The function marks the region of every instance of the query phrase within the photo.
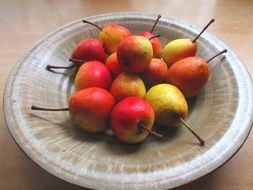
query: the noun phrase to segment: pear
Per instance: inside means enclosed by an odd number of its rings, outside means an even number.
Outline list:
[[[165,127],[174,127],[179,125],[182,124],[198,139],[201,145],[204,145],[205,141],[200,137],[188,126],[184,120],[188,113],[188,106],[185,98],[181,91],[175,86],[170,84],[159,84],[154,86],[150,89],[149,90],[146,95],[145,100],[151,104],[155,113],[155,121],[159,124]]]
[[[116,102],[118,102],[123,99],[127,97],[134,96],[141,97],[139,98],[144,98],[146,94],[146,89],[144,84],[142,80],[138,75],[129,73],[123,72],[116,77],[111,86],[110,92],[115,99]]]
[[[98,87],[103,88],[107,90],[109,90],[112,83],[112,78],[110,72],[106,66],[102,62],[96,61],[88,61],[80,67],[76,75],[74,83],[77,91],[83,89],[91,87]]]
[[[70,120],[75,124],[83,129],[88,132],[92,133],[96,133],[104,131],[108,127],[109,117],[114,105],[114,99],[109,92],[102,88],[95,87],[91,87],[76,92],[69,96],[68,101],[68,106],[70,107],[57,109],[58,108],[44,108],[36,106],[31,106],[31,110],[50,111],[69,111]]]
[[[117,60],[117,56],[116,52],[114,53],[107,57],[109,58],[106,59],[105,66],[107,67],[111,74],[114,80],[120,73],[124,72],[123,71],[123,68],[119,64]]]
[[[88,61],[95,61],[93,60],[99,61],[104,63],[106,59],[106,54],[103,47],[102,43],[97,39],[93,38],[87,38],[80,42],[74,49],[71,54],[71,58],[69,58],[69,61],[73,63],[72,64],[68,66],[61,66],[47,65],[46,69],[48,70],[57,69],[71,69],[75,67],[79,68],[82,64]]]
[[[207,82],[211,72],[208,63],[209,62],[219,55],[223,54],[224,53],[228,51],[225,48],[224,50],[220,52],[211,58],[207,61],[199,57],[194,56],[185,58],[181,60],[178,61],[169,68],[168,73],[168,79],[170,83],[178,87],[182,92],[186,98],[188,98],[196,96],[203,88]]]
[[[147,93],[145,98],[152,106],[156,115],[156,122],[160,124],[161,125],[170,127],[171,126],[175,126],[180,124],[180,122],[179,117],[184,118],[187,116],[188,110],[188,106],[183,94],[182,93],[176,86],[169,84],[160,84],[153,86]]]
[[[161,56],[168,66],[168,67],[172,66],[175,62],[179,60],[190,56],[194,56],[195,55],[197,50],[197,46],[196,42],[197,40],[201,35],[209,26],[209,25],[215,21],[213,18],[204,28],[194,40],[186,39],[177,39],[170,42],[166,45],[162,51]]]
[[[162,135],[152,130],[153,124],[155,119],[155,115],[153,110],[151,106],[148,102],[141,98],[132,96],[133,97],[128,97],[124,99],[115,105],[110,115],[110,124],[113,132],[116,137],[123,142],[128,143],[138,143],[143,141],[147,137],[149,133],[153,135],[161,138]]]
[[[97,25],[96,24],[86,20],[83,20],[83,23],[86,23],[92,25],[96,27],[100,30],[99,37],[99,39],[103,45],[107,54],[109,54],[109,55],[115,52],[116,52],[118,45],[122,40],[128,36],[130,36],[132,35],[130,31],[125,27],[121,25],[112,23],[110,23],[106,25],[102,28]]]
[[[149,39],[152,45],[153,51],[153,57],[155,58],[159,58],[161,53],[161,44],[158,38],[156,38],[160,36],[161,35],[155,36],[153,33],[154,29],[158,22],[161,17],[161,15],[158,15],[156,20],[151,30],[149,31],[145,31],[140,33],[140,35],[145,37]]]
[[[146,37],[134,35],[133,36],[129,36],[122,40],[119,44],[117,50],[117,58],[118,62],[121,66],[125,72],[135,73],[139,73],[147,69],[148,66],[150,62],[153,57],[153,50],[151,42]]]
[[[167,82],[168,74],[168,68],[166,64],[162,59],[154,58],[153,58],[149,64],[148,68],[143,72],[140,75],[144,82],[146,86],[146,88],[149,88],[157,84],[159,84]]]

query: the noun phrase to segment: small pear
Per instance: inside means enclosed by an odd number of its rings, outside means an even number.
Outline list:
[[[155,114],[155,121],[161,125],[165,127],[171,127],[176,126],[182,124],[197,138],[202,146],[205,144],[205,141],[196,133],[190,128],[184,120],[188,113],[188,106],[186,100],[183,95],[181,91],[175,86],[170,84],[161,84],[154,86],[148,91],[146,95],[145,100],[150,103],[154,110]]]
[[[149,31],[141,32],[140,35],[145,37],[149,39],[152,45],[153,51],[153,57],[155,58],[159,58],[161,53],[161,44],[159,40],[153,33],[154,30],[158,22],[161,17],[161,15],[158,15],[156,20],[151,30]]]
[[[146,88],[149,88],[157,84],[159,84],[167,82],[168,72],[168,68],[166,64],[162,59],[154,58],[153,58],[149,64],[148,68],[143,72],[140,75],[144,82],[146,86]]]
[[[74,83],[77,91],[87,88],[92,87],[98,87],[103,88],[107,90],[109,90],[112,83],[112,78],[110,72],[106,66],[101,62],[97,61],[88,61],[80,67],[76,75]]]
[[[69,58],[69,61],[73,63],[72,64],[68,66],[61,66],[47,65],[46,69],[48,70],[57,69],[71,69],[75,67],[79,68],[82,65],[86,62],[89,61],[99,61],[104,63],[106,59],[106,54],[103,47],[102,43],[97,39],[93,38],[87,38],[80,42],[74,49],[71,54],[71,58]]]
[[[110,23],[106,25],[102,28],[95,24],[86,20],[83,20],[83,22],[94,26],[101,30],[99,34],[99,39],[103,45],[107,54],[109,54],[109,55],[115,52],[116,52],[118,45],[124,38],[131,35],[131,32],[125,27],[121,25],[117,24]]]
[[[183,94],[182,93],[176,86],[169,84],[160,84],[153,86],[147,93],[145,99],[150,103],[154,110],[156,117],[156,122],[164,126],[169,126],[167,127],[175,126],[180,124],[180,122],[179,117],[184,118],[187,116],[188,112],[188,106]]]
[[[162,51],[161,56],[168,66],[169,67],[173,65],[176,62],[184,58],[195,55],[197,51],[197,46],[196,42],[197,40],[201,35],[209,26],[209,25],[215,21],[213,18],[204,28],[194,40],[186,39],[177,39],[170,42],[166,45]]]
[[[127,37],[119,43],[117,51],[117,58],[118,62],[121,66],[125,72],[135,73],[139,73],[145,70],[148,66],[150,62],[153,57],[153,50],[151,42],[146,37],[134,35],[132,36]]]
[[[192,57],[188,57],[176,62],[176,63],[171,66],[168,71],[168,79],[170,83],[178,87],[182,92],[186,98],[188,98],[196,96],[203,88],[207,82],[211,72],[208,63],[209,62],[216,57],[228,51],[225,49],[217,54],[207,61],[199,57],[194,56]]]
[[[168,67],[172,66],[175,62],[182,59],[186,57],[193,56],[196,54],[197,49],[197,45],[196,43],[192,43],[190,39],[176,39],[167,44],[162,51],[162,59],[167,63]]]
[[[106,59],[105,66],[107,67],[111,74],[114,80],[120,73],[124,72],[123,71],[123,68],[119,64],[117,60],[117,56],[116,52],[114,53],[107,57],[109,58]]]
[[[124,99],[115,105],[110,115],[110,122],[112,130],[115,136],[120,140],[126,143],[138,143],[143,141],[147,137],[149,133],[156,136],[161,138],[162,136],[152,130],[153,124],[155,119],[155,115],[153,110],[150,104],[143,99],[138,97],[132,97],[128,97]]]
[[[144,84],[142,80],[138,75],[129,73],[123,72],[116,77],[111,86],[110,92],[115,99],[116,102],[118,102],[127,97],[134,96],[142,98],[144,98],[146,94],[146,89]]]
[[[50,111],[69,111],[69,116],[71,121],[83,129],[88,132],[95,133],[102,132],[108,127],[109,117],[114,105],[114,99],[110,93],[104,89],[96,87],[90,87],[92,88],[87,88],[74,93],[69,96],[68,101],[68,106],[70,107],[57,109],[53,108],[44,108],[36,106],[31,106],[31,110]]]

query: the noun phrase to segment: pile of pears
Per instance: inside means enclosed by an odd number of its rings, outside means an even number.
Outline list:
[[[47,65],[47,70],[51,71],[55,69],[69,69],[78,68],[74,83],[76,91],[68,97],[68,108],[44,108],[36,106],[31,107],[32,110],[48,111],[69,111],[69,116],[71,121],[86,131],[92,133],[99,133],[104,132],[107,128],[111,129],[116,138],[125,143],[140,143],[150,134],[160,138],[164,136],[153,129],[154,123],[158,123],[161,127],[176,127],[182,125],[188,128],[191,133],[198,139],[202,146],[206,142],[190,128],[184,120],[188,113],[187,99],[195,96],[199,94],[207,82],[210,74],[210,70],[208,62],[217,56],[227,51],[225,49],[208,60],[195,56],[197,49],[197,40],[206,29],[214,20],[213,18],[203,29],[195,39],[176,39],[170,42],[163,48],[159,40],[159,35],[152,34],[161,16],[159,15],[154,21],[154,25],[150,31],[144,31],[139,34],[132,34],[129,29],[121,25],[113,23],[106,24],[103,28],[84,19],[83,23],[91,25],[99,29],[100,31],[98,38],[87,38],[80,42],[73,50],[69,60],[72,63],[68,66],[59,66]]]

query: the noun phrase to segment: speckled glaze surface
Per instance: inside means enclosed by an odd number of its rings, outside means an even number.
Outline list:
[[[105,134],[93,135],[86,133],[71,123],[67,112],[35,112],[30,110],[31,105],[54,107],[67,107],[67,96],[73,91],[73,82],[75,71],[64,71],[50,72],[45,69],[47,64],[56,65],[69,65],[68,59],[75,45],[85,38],[98,36],[99,31],[92,26],[84,24],[79,20],[62,27],[48,35],[26,53],[15,65],[6,84],[4,98],[4,111],[7,124],[11,134],[19,146],[33,161],[52,174],[67,181],[81,186],[98,189],[167,189],[179,186],[194,180],[214,170],[223,164],[236,153],[246,139],[250,131],[252,123],[253,105],[252,99],[253,93],[251,79],[243,64],[238,57],[228,46],[206,31],[198,41],[198,50],[197,55],[207,59],[224,48],[228,48],[228,53],[210,62],[211,76],[206,86],[196,98],[188,100],[190,111],[186,121],[195,130],[206,140],[205,146],[201,147],[188,131],[183,127],[179,127],[175,130],[163,131],[166,137],[161,140],[149,136],[142,144],[134,145],[122,144],[113,137],[109,130]],[[151,15],[132,13],[114,13],[89,17],[85,19],[96,23],[101,26],[110,22],[119,23],[127,27],[135,34],[149,30],[156,19],[156,15]],[[192,39],[201,29],[174,19],[162,18],[154,31],[160,34],[163,46],[172,39],[186,37]]]

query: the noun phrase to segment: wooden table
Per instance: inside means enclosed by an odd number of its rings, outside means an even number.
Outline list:
[[[3,99],[4,86],[11,68],[22,54],[42,37],[49,32],[67,23],[83,17],[102,13],[126,11],[142,12],[160,14],[166,17],[174,17],[193,24],[197,26],[203,26],[212,18],[216,18],[216,23],[208,29],[209,31],[217,36],[231,47],[239,55],[252,76],[253,76],[253,59],[252,55],[253,33],[253,1],[249,0],[238,1],[236,0],[213,1],[197,0],[191,1],[187,0],[173,1],[158,0],[154,1],[143,1],[125,0],[124,2],[111,0],[108,1],[104,0],[96,1],[92,0],[82,1],[41,1],[23,0],[17,1],[1,0],[0,5],[0,55],[1,59],[0,70],[0,98]],[[42,189],[67,189],[72,190],[81,188],[63,181],[55,177],[43,170],[26,157],[14,142],[7,129],[4,118],[1,100],[0,111],[0,150],[1,154],[0,159],[0,189]],[[213,189],[217,190],[228,189],[253,189],[253,133],[251,133],[247,141],[238,153],[226,164],[216,171],[192,183],[177,189],[185,190],[192,189]]]

